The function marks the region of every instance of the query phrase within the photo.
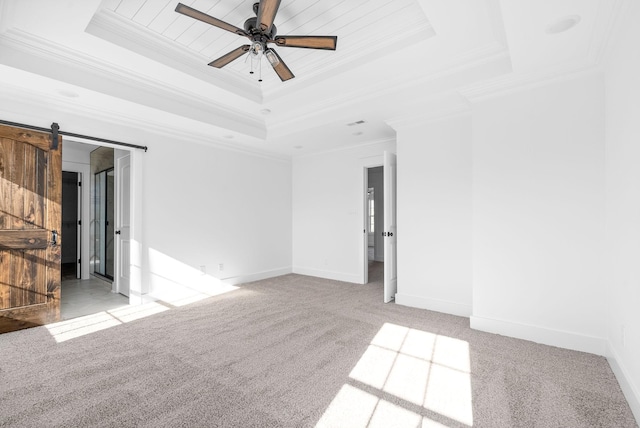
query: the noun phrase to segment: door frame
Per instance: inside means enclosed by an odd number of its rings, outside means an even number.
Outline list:
[[[142,264],[143,266],[142,251],[142,183],[143,152],[139,149],[123,147],[119,145],[92,141],[77,137],[68,137],[64,140],[79,143],[112,148],[116,150],[128,151],[131,157],[130,198],[130,206],[131,242],[129,250],[130,254],[130,276],[129,305],[141,305],[144,294],[148,294],[148,287],[143,286]],[[83,203],[83,213],[83,240],[86,236],[86,257],[89,258],[89,220],[90,187],[87,182],[87,186],[83,184]],[[86,168],[84,177],[90,177],[90,165],[70,162],[63,162],[63,170],[65,165],[78,168]],[[90,279],[89,263],[83,263],[83,279]],[[86,269],[86,278],[84,278],[84,269]]]

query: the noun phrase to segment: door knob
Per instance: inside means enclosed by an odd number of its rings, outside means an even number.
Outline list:
[[[122,231],[119,230],[115,231],[116,236],[117,235],[120,235],[122,233],[120,232]]]

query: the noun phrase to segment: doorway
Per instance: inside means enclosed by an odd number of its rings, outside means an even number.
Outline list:
[[[117,171],[115,167],[115,153],[120,152],[111,148],[75,141],[64,141],[63,170],[73,172],[85,181],[78,181],[72,188],[73,176],[69,174],[67,187],[63,186],[63,204],[75,197],[80,206],[78,211],[79,237],[81,243],[78,257],[81,267],[79,275],[68,267],[69,275],[63,277],[61,295],[61,319],[67,320],[128,305],[130,298],[117,292],[116,286],[118,263],[116,259],[115,242],[117,196],[115,191],[117,183]],[[63,248],[74,239],[71,231],[63,235]],[[63,209],[63,218],[67,211],[73,211],[73,208]]]
[[[383,184],[384,172],[383,166],[367,167],[366,176],[366,207],[365,211],[366,219],[366,241],[367,246],[366,250],[367,283],[376,282],[382,282],[383,278],[384,264],[384,238],[382,235],[384,228],[384,188]]]
[[[363,247],[364,261],[363,283],[373,282],[373,277],[377,281],[379,277],[375,276],[381,273],[383,289],[383,301],[387,303],[394,301],[397,290],[397,221],[396,196],[397,157],[393,152],[383,151],[383,164],[364,167],[364,205],[364,232]],[[378,245],[378,251],[376,254],[376,241]]]
[[[81,210],[82,206],[81,199],[82,195],[78,188],[81,186],[81,174],[77,172],[67,171],[62,171],[62,219],[61,232],[63,237],[61,253],[61,275],[63,280],[68,279],[77,279],[81,277],[81,222],[82,214]]]

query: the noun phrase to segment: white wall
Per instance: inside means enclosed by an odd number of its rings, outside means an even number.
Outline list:
[[[41,126],[54,121],[60,123],[61,129],[77,133],[148,146],[149,152],[134,150],[132,170],[134,211],[132,261],[132,284],[140,277],[142,290],[132,286],[132,302],[139,303],[145,299],[138,294],[155,293],[160,297],[169,295],[175,299],[193,294],[193,287],[205,288],[220,285],[218,278],[234,283],[291,272],[291,162],[217,148],[141,127],[118,124],[94,111],[88,114],[72,109],[67,110],[52,107],[45,103],[14,98],[0,105],[0,114],[4,120]],[[218,272],[217,263],[224,263],[224,271]],[[202,274],[199,266],[205,266],[206,274]]]
[[[472,243],[471,218],[471,119],[469,114],[434,122],[429,122],[415,118],[404,125],[397,125],[398,163],[397,215],[398,219],[398,289],[396,303],[465,316],[471,315],[472,275],[471,247]]]
[[[159,296],[175,293],[177,287],[191,287],[192,274],[201,275],[200,269],[203,265],[207,276],[235,283],[274,276],[291,272],[291,163],[193,144],[183,141],[158,140],[150,144],[149,151],[144,157],[142,205],[144,210],[143,234],[144,238],[143,252],[148,255],[150,293]],[[225,267],[219,271],[221,262]]]
[[[604,355],[606,328],[602,263],[604,238],[604,84],[600,73],[586,76],[488,100],[474,106],[473,119],[473,308],[472,327],[550,344]]]
[[[640,59],[637,42],[640,38],[640,28],[637,24],[640,19],[640,4],[633,2],[620,29],[620,33],[607,65],[605,74],[606,102],[606,193],[607,197],[606,226],[606,249],[605,286],[607,291],[609,328],[607,334],[610,345],[610,361],[637,419],[640,420],[640,268],[640,176],[640,79]],[[623,343],[623,328],[625,339]]]
[[[302,274],[357,283],[363,283],[366,256],[365,249],[367,237],[365,233],[365,181],[366,167],[378,166],[383,163],[382,153],[386,150],[395,152],[395,142],[385,142],[313,155],[296,157],[293,161],[293,271]]]

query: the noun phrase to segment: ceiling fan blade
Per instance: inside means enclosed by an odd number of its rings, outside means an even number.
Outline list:
[[[217,68],[221,68],[225,66],[248,52],[250,48],[250,45],[244,45],[230,52],[215,60],[207,65]]]
[[[281,1],[282,0],[260,0],[258,12],[257,17],[257,22],[261,31],[268,32],[272,26]]]
[[[190,7],[181,3],[178,3],[175,9],[175,11],[184,15],[206,23],[230,32],[243,36],[248,36],[248,34],[242,29],[213,17]]]
[[[273,53],[278,60],[274,66],[273,62],[269,61],[276,72],[280,78],[283,82],[291,79],[295,77],[294,75],[278,54],[272,49],[268,50]]]
[[[278,36],[272,41],[279,46],[303,48],[331,50],[335,50],[337,45],[337,36],[302,36],[289,35],[285,36]]]

